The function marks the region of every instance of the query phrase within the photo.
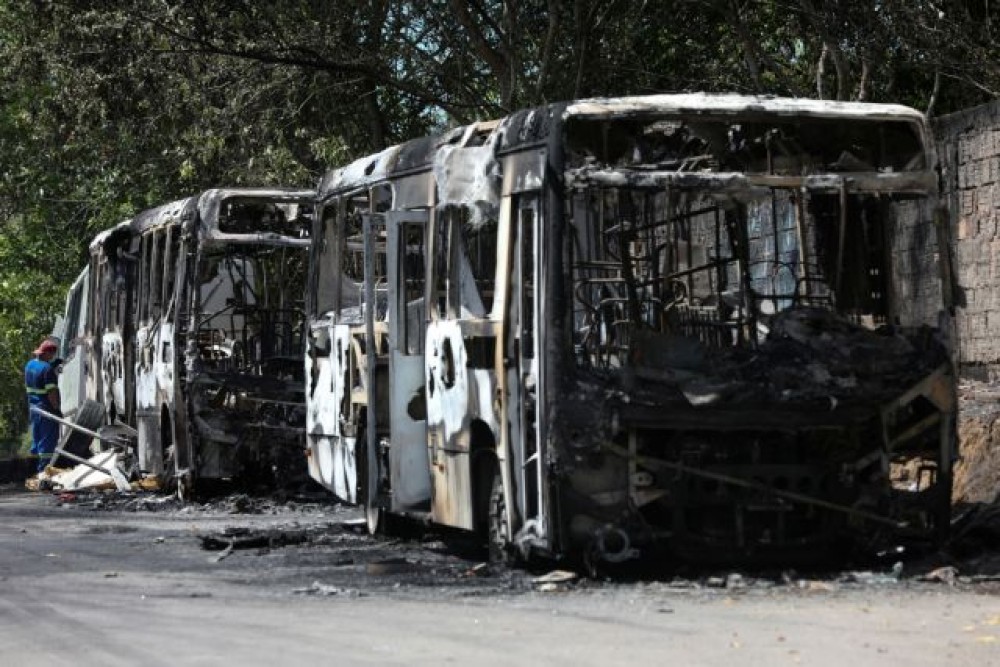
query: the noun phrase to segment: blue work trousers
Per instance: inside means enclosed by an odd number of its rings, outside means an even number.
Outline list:
[[[30,421],[32,440],[31,453],[39,456],[38,471],[41,472],[50,463],[54,451],[58,444],[60,430],[58,423],[34,412],[30,412]]]

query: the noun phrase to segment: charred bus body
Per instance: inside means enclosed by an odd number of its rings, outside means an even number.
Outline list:
[[[924,117],[907,107],[727,96],[685,95],[597,100],[543,107],[394,147],[329,174],[321,185],[310,267],[306,385],[309,473],[345,501],[365,505],[372,530],[385,513],[421,514],[438,523],[487,533],[493,555],[543,553],[617,562],[657,547],[683,558],[790,559],[828,554],[844,546],[900,536],[931,540],[947,529],[955,438],[955,377],[947,344],[951,323],[947,227],[937,206],[936,161]]]
[[[304,412],[302,365],[303,298],[314,192],[297,190],[233,189],[210,191],[146,211],[95,238],[90,248],[87,336],[81,342],[81,354],[87,355],[86,395],[104,405],[108,422],[129,425],[137,432],[139,468],[175,480],[183,493],[198,479],[226,479],[300,458]]]

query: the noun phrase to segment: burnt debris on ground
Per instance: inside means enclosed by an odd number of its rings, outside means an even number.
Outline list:
[[[644,569],[634,567],[604,571],[592,579],[565,563],[535,561],[524,568],[488,564],[485,554],[462,542],[460,533],[416,523],[406,538],[368,535],[359,510],[332,502],[276,501],[233,494],[183,506],[169,497],[143,493],[129,499],[112,492],[78,492],[72,501],[57,494],[33,498],[38,509],[60,505],[66,516],[98,521],[81,530],[81,539],[99,538],[154,547],[160,555],[212,572],[224,580],[250,586],[265,580],[283,587],[289,595],[341,599],[378,595],[409,597],[480,597],[610,591],[622,588],[674,595],[734,596],[749,595],[811,595],[905,587],[991,592],[1000,590],[1000,567],[995,556],[1000,528],[1000,508],[983,507],[961,521],[949,550],[928,558],[908,558],[906,553],[888,553],[879,561],[857,562],[839,569],[717,569],[659,561]]]
[[[247,551],[258,557],[290,546],[314,551],[312,562],[337,567],[356,566],[364,569],[367,575],[447,574],[454,576],[492,577],[503,572],[524,582],[554,571],[574,571],[574,576],[557,582],[541,578],[534,582],[548,590],[584,585],[580,581],[656,581],[710,588],[783,585],[812,590],[850,585],[890,584],[908,580],[953,585],[1000,581],[1000,503],[959,506],[952,537],[940,550],[930,554],[913,554],[902,548],[865,556],[843,566],[797,572],[790,569],[752,569],[720,570],[653,559],[600,570],[588,578],[564,563],[536,561],[512,570],[485,562],[486,556],[467,535],[414,522],[404,536],[368,536],[364,523],[355,510],[331,500],[319,501],[310,498],[284,501],[238,493],[197,502],[182,503],[174,497],[150,493],[121,494],[107,491],[52,494],[53,503],[106,513],[168,513],[193,519],[232,516],[235,522],[256,516],[278,518],[280,523],[260,526],[230,525],[195,531],[194,537],[206,551],[219,552]],[[329,546],[337,551],[325,561],[317,551]],[[366,555],[343,556],[341,549]],[[434,577],[422,578],[428,584]]]

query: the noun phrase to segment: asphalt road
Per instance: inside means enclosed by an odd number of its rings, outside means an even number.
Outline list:
[[[1000,665],[1000,598],[993,588],[838,576],[782,582],[748,577],[731,579],[729,587],[713,587],[710,579],[599,582],[579,580],[542,586],[526,571],[494,571],[478,563],[475,550],[433,534],[409,540],[373,539],[359,532],[353,511],[331,505],[269,506],[255,514],[231,514],[225,505],[145,511],[97,507],[87,498],[60,506],[54,496],[0,490],[0,659],[4,665],[316,665],[623,665],[627,664],[740,665]],[[199,536],[214,536],[233,542],[233,550],[206,551]],[[271,545],[243,549],[263,536]]]

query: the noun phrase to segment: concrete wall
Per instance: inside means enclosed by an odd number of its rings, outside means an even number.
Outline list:
[[[959,360],[963,374],[985,380],[1000,380],[1000,234],[997,229],[1000,218],[1000,101],[935,119],[934,127],[942,169],[944,201],[950,209],[955,272],[962,297],[957,313]]]

